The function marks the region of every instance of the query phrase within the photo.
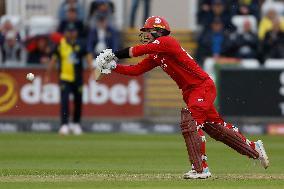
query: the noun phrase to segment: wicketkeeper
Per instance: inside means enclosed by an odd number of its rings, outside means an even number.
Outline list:
[[[171,31],[168,22],[163,18],[159,16],[152,16],[147,19],[141,31],[140,37],[143,44],[127,48],[114,52],[110,49],[105,50],[97,57],[96,62],[97,69],[101,70],[102,73],[109,73],[113,70],[118,73],[126,75],[130,75],[134,76],[142,74],[158,66],[162,68],[176,83],[182,91],[183,98],[188,107],[181,110],[181,120],[180,127],[185,141],[191,167],[190,171],[184,174],[185,179],[208,178],[212,175],[209,171],[205,149],[205,137],[203,131],[216,140],[224,143],[238,152],[251,158],[260,160],[262,166],[266,169],[269,165],[269,160],[261,140],[254,142],[247,139],[233,124],[225,122],[215,109],[214,105],[214,101],[216,97],[216,88],[214,83],[207,73],[202,70],[194,60],[180,45],[178,41],[169,35]],[[139,63],[135,65],[125,65],[117,64],[119,59],[137,57],[143,55],[149,55]]]

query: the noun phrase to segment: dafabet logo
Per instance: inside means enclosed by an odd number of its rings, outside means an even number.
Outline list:
[[[6,73],[0,72],[0,113],[4,113],[12,109],[17,102],[18,98],[18,93],[16,89],[16,82],[13,77]]]

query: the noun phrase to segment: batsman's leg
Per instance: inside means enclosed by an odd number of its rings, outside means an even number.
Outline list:
[[[203,128],[204,131],[211,137],[218,141],[220,141],[224,143],[232,148],[241,154],[242,154],[254,159],[257,159],[259,156],[258,152],[250,146],[244,141],[242,137],[239,133],[229,129],[220,124],[212,123],[206,123]]]
[[[259,157],[258,152],[249,145],[247,144],[246,139],[242,134],[235,129],[235,131],[232,126],[233,125],[229,125],[225,124],[223,120],[216,110],[214,106],[212,104],[212,106],[208,112],[206,122],[204,125],[203,130],[211,137],[218,141],[220,141],[224,143],[232,148],[241,154],[245,155],[251,158],[256,159]]]
[[[234,124],[224,122],[223,125],[225,127],[238,133],[239,136],[241,137],[243,141],[247,143],[250,147],[258,152],[259,156],[257,159],[260,160],[261,165],[266,169],[269,165],[269,162],[268,157],[264,148],[263,142],[260,140],[259,140],[255,142],[250,141],[250,140],[243,135],[238,128],[233,125]]]
[[[196,121],[192,118],[190,113],[188,109],[184,108],[181,112],[181,123],[180,125],[181,129],[186,145],[189,158],[190,162],[192,165],[192,169],[188,173],[184,174],[184,178],[186,179],[207,178],[211,176],[211,174],[209,171],[208,166],[206,162],[205,147],[205,137],[202,130],[197,126]]]
[[[243,155],[245,155],[251,158],[260,160],[261,163],[264,168],[266,168],[269,166],[269,162],[268,157],[264,148],[263,144],[261,140],[256,141],[258,142],[253,142],[248,139],[241,133],[237,127],[230,123],[225,123],[222,118],[221,118],[217,112],[214,107],[212,107],[208,115],[208,120],[206,120],[210,122],[205,123],[203,129],[208,135],[218,141],[220,141],[229,146],[238,152]]]

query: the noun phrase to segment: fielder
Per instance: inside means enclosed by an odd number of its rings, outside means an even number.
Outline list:
[[[238,152],[251,158],[260,160],[262,166],[266,169],[269,165],[269,160],[261,140],[254,142],[247,139],[234,125],[225,122],[216,110],[213,103],[216,97],[216,88],[214,83],[207,73],[202,70],[194,60],[180,45],[177,40],[169,35],[171,31],[168,23],[164,18],[157,16],[152,16],[147,19],[141,31],[140,37],[143,44],[117,51],[113,53],[111,49],[104,50],[96,59],[96,66],[101,72],[106,74],[111,72],[111,70],[121,74],[134,76],[142,74],[158,66],[162,68],[176,83],[182,91],[183,98],[188,107],[181,110],[181,121],[180,126],[185,142],[191,167],[191,170],[184,174],[185,179],[209,178],[211,174],[208,167],[205,149],[205,137],[203,131],[216,140],[224,143]],[[117,64],[119,59],[137,57],[143,55],[149,55],[139,63],[135,65],[125,65]]]

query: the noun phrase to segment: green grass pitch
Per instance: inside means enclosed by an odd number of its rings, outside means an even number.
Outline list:
[[[284,136],[258,136],[263,140],[272,165],[266,171],[251,160],[238,154],[221,143],[212,140],[207,137],[207,150],[208,160],[213,177],[206,180],[183,180],[181,175],[189,169],[185,147],[182,136],[177,134],[173,135],[142,135],[120,134],[85,134],[81,136],[72,136],[62,137],[55,134],[48,134],[23,133],[19,134],[0,134],[0,188],[7,189],[13,188],[22,189],[37,189],[58,188],[62,189],[85,188],[102,188],[106,189],[125,188],[177,189],[181,188],[192,189],[208,188],[220,189],[224,188],[267,189],[279,189],[284,188]],[[249,137],[255,139],[257,137]]]

